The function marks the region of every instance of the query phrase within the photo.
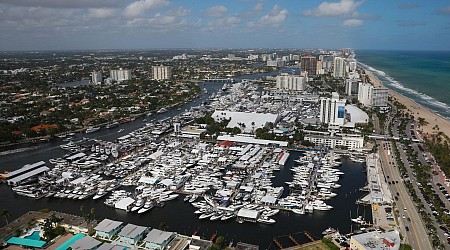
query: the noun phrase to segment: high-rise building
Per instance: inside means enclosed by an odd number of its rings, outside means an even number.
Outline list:
[[[346,111],[345,109],[346,99],[341,99],[339,98],[339,94],[336,92],[332,92],[332,97],[330,98],[321,98],[320,101],[320,122],[325,124],[336,125],[344,125],[345,121]]]
[[[358,100],[362,105],[367,107],[371,106],[372,99],[372,95],[373,87],[371,84],[367,83],[361,83],[363,82],[359,83],[358,94]]]
[[[335,57],[333,63],[333,76],[336,78],[344,78],[345,76],[345,62],[344,58],[339,57]]]
[[[172,78],[172,67],[168,66],[154,66],[152,67],[152,71],[153,79],[156,80],[167,80]]]
[[[115,81],[120,82],[128,80],[132,79],[131,78],[131,70],[124,70],[121,68],[118,70],[111,70],[110,73],[110,78]]]
[[[93,71],[92,73],[91,82],[95,84],[101,84],[102,82],[102,74],[101,72]]]
[[[345,82],[345,91],[348,96],[350,96],[358,94],[359,88],[359,84],[358,79],[346,79]]]
[[[317,58],[314,56],[305,56],[301,57],[301,71],[304,72],[304,71],[308,72],[309,75],[312,76],[316,75],[317,67]]]
[[[376,87],[378,88],[373,88],[372,95],[372,103],[371,103],[373,107],[387,107],[388,105],[388,89],[384,87]]]
[[[283,89],[299,91],[303,91],[305,89],[305,85],[308,78],[296,75],[289,75],[285,73],[281,73],[283,74],[277,76],[276,79],[276,88],[279,89]]]

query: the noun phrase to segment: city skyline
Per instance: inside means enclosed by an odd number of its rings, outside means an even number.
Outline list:
[[[0,13],[2,38],[0,42],[0,50],[66,50],[89,49],[141,49],[164,48],[331,48],[350,47],[359,49],[449,50],[450,22],[450,3],[445,1],[434,2],[432,6],[420,1],[361,1],[353,0],[301,1],[265,1],[251,0],[215,1],[147,0],[118,2],[110,0],[91,1],[47,0],[32,1],[28,0],[3,0],[0,4]]]

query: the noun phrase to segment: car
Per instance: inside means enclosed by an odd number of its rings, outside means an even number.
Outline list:
[[[403,214],[402,217],[404,219],[407,217]]]
[[[404,207],[404,211],[407,211],[407,209],[408,208]]]

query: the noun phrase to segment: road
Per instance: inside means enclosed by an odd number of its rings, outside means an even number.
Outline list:
[[[380,156],[382,168],[388,182],[389,187],[394,197],[398,194],[398,199],[396,199],[396,203],[399,213],[397,218],[399,223],[401,233],[405,236],[405,240],[411,245],[413,249],[433,249],[431,242],[427,236],[427,232],[420,216],[403,182],[403,178],[401,177],[398,169],[395,165],[395,160],[393,157],[393,153],[391,142],[387,142],[381,140],[377,141],[379,154]],[[384,124],[383,131],[387,136],[389,124],[392,124],[393,117],[396,111],[395,108],[388,116]],[[380,133],[379,123],[377,117],[374,120],[375,131]],[[390,151],[390,156],[387,152]]]

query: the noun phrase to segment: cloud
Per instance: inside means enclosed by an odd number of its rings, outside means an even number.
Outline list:
[[[88,17],[101,19],[108,18],[115,16],[117,12],[117,9],[113,8],[90,8],[92,9],[88,9]]]
[[[356,2],[353,0],[340,0],[340,2],[323,2],[316,8],[311,10],[307,10],[303,13],[308,16],[321,17],[346,17],[358,14],[357,9],[357,8],[363,1]]]
[[[261,17],[258,22],[260,26],[261,25],[272,26],[276,27],[281,25],[286,19],[288,15],[288,11],[285,9],[280,8],[279,6],[275,5],[272,9],[268,14]]]
[[[236,16],[229,16],[231,17],[226,17],[220,18],[214,21],[215,22],[210,22],[208,26],[217,27],[230,27],[236,25],[240,23],[242,19]]]
[[[167,0],[139,0],[132,3],[125,8],[124,13],[125,16],[130,18],[134,18],[141,17],[147,10],[152,9],[160,8],[168,5],[169,4]]]
[[[170,10],[165,14],[172,16],[181,16],[179,17],[183,16],[183,17],[188,15],[192,12],[190,11],[192,10],[184,8],[180,6],[181,7],[179,7],[175,9]]]
[[[254,7],[253,5],[252,11],[257,13],[261,13],[259,12],[263,11],[264,6],[262,2],[257,3]]]
[[[419,6],[419,4],[417,3],[399,3],[398,6],[399,9],[411,9],[418,8]]]
[[[438,10],[437,9],[437,14],[444,15],[449,15],[450,17],[450,6],[442,8]]]
[[[408,27],[423,26],[427,24],[427,22],[426,21],[412,20],[396,20],[397,25],[403,27]]]
[[[92,8],[113,7],[117,7],[117,1],[113,0],[1,0],[1,3],[6,4],[18,6],[31,7],[59,8]]]
[[[214,17],[221,18],[227,15],[228,10],[225,6],[219,5],[216,6],[213,6],[209,8],[204,11],[204,14],[210,17]]]
[[[342,24],[343,26],[348,27],[357,27],[362,26],[364,22],[362,21],[364,20],[356,19],[347,19],[349,20],[345,20]]]

